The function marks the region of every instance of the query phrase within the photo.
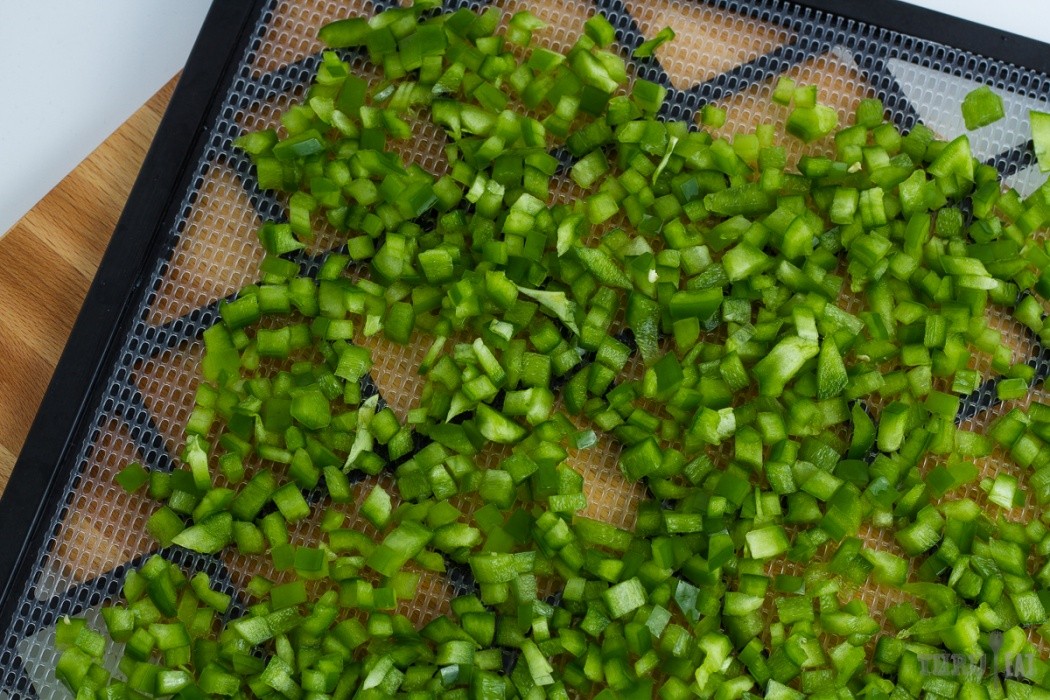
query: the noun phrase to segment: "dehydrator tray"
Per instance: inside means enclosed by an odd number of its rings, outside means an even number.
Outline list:
[[[218,303],[254,281],[263,252],[254,234],[261,221],[283,217],[284,202],[258,187],[250,163],[231,143],[243,132],[274,125],[281,111],[303,94],[320,60],[316,29],[334,18],[375,13],[388,5],[384,0],[215,2],[132,193],[0,505],[0,698],[66,697],[68,693],[54,678],[53,625],[64,615],[92,615],[99,605],[118,596],[124,573],[156,550],[143,526],[154,505],[144,496],[126,493],[112,482],[117,470],[136,459],[151,469],[170,469],[182,444],[182,427],[192,406],[202,350],[201,332],[216,320]],[[726,134],[764,122],[782,122],[786,112],[768,99],[780,75],[818,86],[822,101],[836,108],[845,124],[862,97],[880,96],[897,126],[907,129],[920,120],[943,137],[964,132],[959,103],[978,84],[988,84],[1004,98],[1006,118],[970,134],[975,155],[998,169],[1006,183],[1026,195],[1041,184],[1028,131],[1028,109],[1050,110],[1050,47],[894,2],[789,2],[761,0],[447,0],[445,8],[497,6],[510,13],[527,8],[547,23],[539,43],[565,51],[592,13],[603,12],[617,29],[618,48],[634,74],[669,87],[666,117],[695,122],[701,107],[711,102],[727,109]],[[624,481],[615,465],[619,448],[610,440],[573,459],[587,480],[588,515],[628,528],[644,487]],[[383,400],[403,416],[422,386],[414,371],[422,348],[372,339],[373,381]],[[1050,398],[1039,382],[1021,402],[1000,403],[991,379],[965,400],[957,421],[978,432],[1015,404]],[[232,551],[209,557],[172,551],[175,560],[207,572],[234,591],[244,584],[252,566]],[[1049,355],[1030,332],[1006,313],[995,323],[1017,359],[1032,363],[1041,379],[1050,371]],[[443,608],[461,582],[435,575],[423,581],[418,596],[403,610],[417,622]],[[444,146],[433,129],[404,148],[404,157],[433,170]],[[651,59],[630,59],[631,50],[666,25],[678,34]],[[876,613],[900,595],[872,583],[858,592]],[[1021,471],[998,452],[978,462],[986,474]],[[364,56],[348,54],[361,75],[374,81],[376,73]],[[870,529],[862,534],[872,546],[894,548],[891,538]],[[1010,516],[1030,519],[1037,510],[1031,499]],[[974,483],[965,494],[993,509]],[[987,361],[974,367],[991,376]]]

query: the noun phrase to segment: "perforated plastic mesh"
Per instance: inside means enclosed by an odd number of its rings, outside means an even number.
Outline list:
[[[381,2],[302,0],[272,3],[259,20],[188,190],[137,311],[94,416],[89,437],[78,449],[63,496],[55,505],[47,541],[21,591],[21,604],[9,629],[0,631],[0,697],[65,697],[67,693],[50,678],[55,659],[50,633],[57,616],[85,613],[117,593],[125,570],[155,547],[142,528],[152,506],[144,496],[128,495],[112,484],[115,471],[134,458],[154,469],[170,469],[192,402],[202,349],[198,333],[213,321],[216,302],[254,280],[262,252],[253,232],[262,220],[282,216],[282,203],[257,188],[247,163],[230,145],[243,130],[275,125],[282,110],[303,93],[317,62],[316,28],[338,16],[367,15],[383,7]],[[719,133],[728,134],[765,122],[782,123],[786,110],[768,101],[774,84],[781,73],[819,87],[822,101],[837,108],[844,124],[861,97],[879,95],[904,129],[921,120],[944,135],[960,132],[959,102],[977,82],[988,83],[1005,97],[1007,118],[972,134],[977,153],[1000,169],[1007,181],[1029,191],[1037,184],[1027,141],[1026,109],[1044,104],[1050,82],[1044,75],[915,38],[771,0],[744,2],[723,0],[493,0],[509,13],[527,8],[550,25],[536,35],[540,44],[565,51],[594,12],[603,12],[618,29],[622,56],[665,25],[673,27],[679,38],[657,50],[655,59],[628,60],[634,74],[672,87],[665,117],[695,121],[700,107],[712,101],[728,109],[729,120]],[[627,483],[615,466],[619,448],[607,438],[590,449],[571,454],[570,463],[586,478],[589,516],[632,527],[636,502],[646,496],[641,486]],[[422,352],[421,340],[406,349],[376,337],[362,341],[375,351],[373,378],[381,395],[402,418],[423,388],[415,370]],[[401,608],[419,622],[443,610],[462,582],[455,571],[447,576],[423,574],[417,597]],[[208,570],[235,591],[260,564],[227,552],[216,558],[180,555],[188,566]],[[1050,398],[1041,387],[1019,403],[995,404],[993,386],[987,385],[967,402],[965,428],[981,431],[1013,405]],[[443,137],[434,127],[417,124],[419,138],[402,145],[404,157],[436,173],[444,170]],[[1028,332],[1004,313],[994,319],[1018,359],[1025,358],[1045,377],[1048,361]],[[1024,480],[1024,474],[998,452],[978,463],[987,474],[1009,471]],[[858,592],[877,611],[900,594],[870,585]],[[889,533],[872,528],[863,534],[872,546],[898,551]],[[293,536],[304,543],[316,535],[317,522],[298,523]],[[375,81],[375,71],[360,55],[351,60],[358,73]],[[567,201],[575,194],[571,181],[554,182],[552,190]],[[981,490],[972,485],[964,493],[998,515]],[[1027,519],[1035,510],[1030,501],[1009,516]],[[335,236],[321,235],[314,252],[334,244]],[[810,146],[808,152],[829,151],[828,139]],[[794,156],[803,151],[798,142],[784,140]],[[484,2],[452,2],[448,5],[482,7]],[[493,463],[502,456],[495,451],[481,459]],[[976,360],[975,367],[988,372],[987,361]]]

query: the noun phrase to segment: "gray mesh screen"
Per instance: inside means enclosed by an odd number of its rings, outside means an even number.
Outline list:
[[[111,482],[116,471],[133,458],[154,469],[169,468],[182,443],[182,427],[191,409],[202,347],[198,333],[213,321],[217,301],[253,281],[263,253],[254,235],[260,221],[282,215],[282,203],[257,187],[247,162],[230,145],[243,130],[274,125],[282,109],[303,93],[318,60],[317,27],[339,16],[368,14],[383,8],[380,0],[273,0],[257,23],[190,183],[144,292],[93,416],[88,438],[78,447],[62,497],[54,504],[46,541],[19,593],[20,603],[9,629],[0,630],[0,696],[55,698],[69,695],[53,679],[53,626],[58,616],[84,614],[98,624],[91,610],[118,594],[124,571],[155,548],[143,527],[152,507],[145,495],[128,495]],[[603,12],[621,32],[619,49],[636,75],[670,86],[666,117],[695,121],[700,107],[712,101],[729,110],[725,135],[763,122],[782,123],[787,110],[769,102],[772,87],[781,73],[819,87],[822,101],[838,109],[845,124],[859,99],[874,94],[885,100],[896,123],[907,128],[919,119],[943,135],[961,132],[960,100],[977,82],[991,84],[1004,98],[1008,117],[971,135],[977,155],[998,167],[1007,183],[1028,194],[1040,183],[1028,139],[1027,108],[1044,108],[1050,82],[1045,75],[916,38],[772,0],[492,0],[509,14],[527,8],[549,24],[537,34],[538,43],[566,51],[592,13]],[[632,527],[635,501],[645,497],[642,486],[626,483],[616,466],[619,447],[610,438],[570,459],[587,480],[588,516]],[[374,338],[367,340],[377,360],[372,375],[380,394],[402,417],[418,396],[423,384],[413,371],[424,348],[419,344],[402,347]],[[455,575],[423,577],[418,596],[401,610],[419,622],[445,609],[458,584]],[[207,570],[236,591],[259,564],[226,552],[216,558],[181,555],[188,566]],[[1019,402],[996,404],[991,386],[968,398],[966,428],[980,430],[1015,404],[1050,398],[1041,387]],[[1048,358],[1026,330],[1004,313],[995,319],[1018,359],[1025,358],[1045,377]],[[419,123],[420,137],[403,147],[405,157],[434,171],[444,169],[442,134]],[[654,59],[629,60],[630,49],[668,24],[679,36],[673,43],[659,47]],[[877,611],[901,594],[873,584],[857,592]],[[999,453],[979,461],[987,475],[1005,471],[1025,476]],[[865,533],[870,545],[898,551],[891,536],[873,529]],[[999,511],[974,484],[966,494],[993,511]],[[359,55],[352,62],[362,75],[375,79],[375,70]],[[575,187],[568,181],[553,184],[560,197],[572,197]],[[322,236],[310,253],[318,256],[336,240]],[[806,148],[806,153],[832,150],[827,138]],[[302,522],[294,536],[309,540],[313,525]],[[1034,511],[1031,502],[1009,514],[1022,519]],[[481,7],[481,2],[449,0],[445,5]],[[804,151],[797,141],[784,141],[795,156]]]

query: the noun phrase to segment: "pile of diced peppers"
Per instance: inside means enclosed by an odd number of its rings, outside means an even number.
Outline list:
[[[709,134],[727,115],[712,104],[702,109],[701,128],[660,118],[665,88],[630,76],[609,23],[597,13],[566,55],[530,45],[542,22],[521,11],[502,28],[498,9],[432,14],[421,4],[325,25],[319,37],[328,44],[306,98],[282,114],[281,127],[240,137],[262,187],[287,194],[288,220],[263,224],[260,281],[220,305],[221,321],[204,332],[202,373],[179,467],[169,473],[130,463],[116,480],[161,502],[147,528],[159,545],[210,555],[227,550],[259,558],[275,576],[251,578],[239,607],[207,576],[154,556],[126,577],[122,601],[101,608],[105,635],[78,619],[64,619],[56,629],[57,676],[81,698],[514,698],[798,698],[1048,698],[1050,667],[1029,639],[1050,639],[1050,518],[1012,519],[1016,506],[1050,502],[1050,405],[1010,408],[982,434],[958,427],[960,407],[992,379],[999,401],[1026,397],[1035,374],[989,323],[993,310],[1011,316],[1042,342],[1049,340],[1050,252],[1040,233],[1050,220],[1050,185],[1023,199],[972,155],[967,135],[943,142],[920,123],[903,136],[876,99],[863,100],[845,129],[813,88],[781,78],[771,99],[791,108],[784,127],[794,138],[831,144],[835,157],[809,155],[790,164],[771,124],[726,139]],[[588,486],[567,460],[608,437],[623,446],[615,469],[647,488],[628,529],[585,516]],[[374,390],[371,353],[354,334],[429,345],[417,371],[426,381],[419,402],[400,418]],[[402,614],[425,572],[469,571],[470,590],[418,625]],[[414,138],[410,121],[428,119],[445,131],[448,172],[440,177],[403,161],[390,144]],[[999,96],[981,87],[962,104],[967,128],[981,128],[1004,115]],[[977,659],[993,651],[999,667],[937,676],[924,661],[941,653]],[[346,242],[315,268],[296,261],[321,228],[339,230]],[[363,52],[382,71],[375,86],[353,74],[345,52]],[[567,174],[579,190],[572,202],[552,204],[551,179]],[[1050,116],[1032,114],[1035,151],[1046,162]],[[1016,467],[982,479],[977,460],[1001,453]],[[901,601],[873,614],[862,600],[865,591],[888,591]],[[318,538],[304,545],[289,533],[312,518]],[[643,58],[675,35],[669,28],[637,48]],[[107,638],[123,646],[119,668],[106,667]],[[392,482],[354,493],[354,482],[383,473]],[[494,442],[506,455],[495,467],[478,464]],[[958,495],[974,482],[984,491],[982,503]],[[871,531],[893,546],[872,545]]]

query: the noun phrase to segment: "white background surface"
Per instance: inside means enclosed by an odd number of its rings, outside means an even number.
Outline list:
[[[204,0],[3,0],[0,10],[0,196],[0,236],[172,76],[184,64],[210,2]],[[929,8],[1050,42],[1050,4],[1045,0],[905,0]]]
[[[185,62],[209,6],[209,0],[0,0],[0,236],[181,68]]]

